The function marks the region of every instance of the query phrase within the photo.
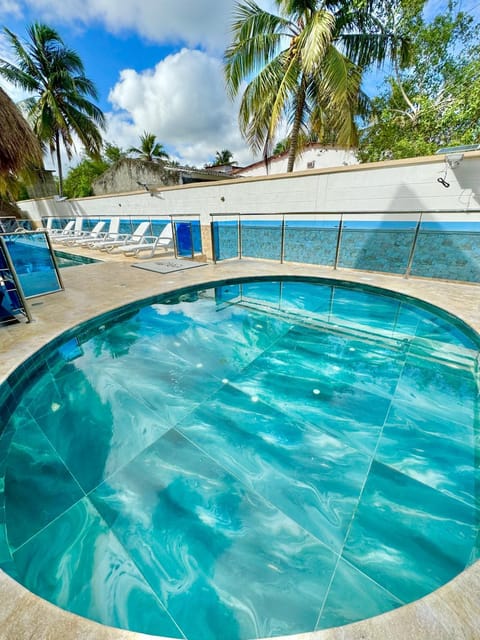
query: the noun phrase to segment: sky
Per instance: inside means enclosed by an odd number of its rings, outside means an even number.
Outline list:
[[[154,133],[172,158],[182,163],[201,167],[214,160],[217,151],[229,148],[238,164],[244,165],[259,159],[252,156],[238,130],[238,101],[231,101],[225,90],[222,61],[223,54],[230,41],[230,27],[235,0],[0,0],[0,28],[7,27],[21,38],[25,38],[27,26],[36,21],[45,23],[57,30],[67,46],[76,50],[84,63],[86,75],[95,83],[99,93],[98,105],[106,116],[107,126],[103,139],[124,149],[139,145],[140,135],[145,131]],[[447,0],[429,0],[427,12],[431,17],[447,6]],[[462,0],[462,9],[476,13],[480,12],[480,0]],[[12,55],[4,36],[0,31],[0,58],[12,59]],[[0,84],[16,102],[25,96],[1,79]],[[256,0],[264,9],[273,9],[274,0]],[[382,74],[368,77],[370,87],[378,86]],[[53,160],[46,158],[46,168],[53,168]],[[78,155],[69,165],[78,163]]]

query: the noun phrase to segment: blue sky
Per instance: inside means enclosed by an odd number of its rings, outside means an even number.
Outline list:
[[[35,21],[44,22],[58,30],[67,45],[76,50],[83,60],[87,74],[95,83],[99,92],[99,105],[106,115],[108,124],[105,139],[124,148],[138,145],[140,134],[145,130],[155,133],[172,157],[184,163],[200,166],[214,159],[216,150],[229,148],[240,165],[255,161],[239,134],[237,124],[238,104],[231,102],[225,92],[222,68],[222,54],[229,41],[229,28],[234,0],[0,0],[0,27],[6,26],[18,35],[24,38],[26,26]],[[447,0],[429,0],[428,15],[434,15],[446,8]],[[478,15],[480,0],[463,0],[461,7]],[[16,101],[24,96],[0,79],[0,84]],[[11,56],[4,37],[0,34],[0,57],[7,58]],[[379,75],[369,76],[369,86],[378,85]],[[271,8],[274,0],[258,0],[262,7]]]

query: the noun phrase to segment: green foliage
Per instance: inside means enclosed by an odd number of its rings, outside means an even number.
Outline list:
[[[214,161],[211,166],[217,166],[229,164],[233,162],[233,156],[232,152],[225,148],[224,150],[216,152],[216,156]]]
[[[236,96],[248,81],[241,100],[239,119],[241,132],[254,152],[263,151],[264,156],[269,155],[275,134],[282,123],[288,123],[289,154],[288,171],[292,170],[296,154],[313,133],[319,139],[327,138],[339,144],[353,144],[357,143],[356,114],[366,114],[367,100],[360,88],[363,70],[371,64],[381,64],[394,53],[402,60],[407,58],[408,42],[399,29],[388,29],[379,18],[394,6],[397,11],[402,10],[402,1],[346,0],[338,2],[321,2],[317,0],[277,0],[279,15],[264,11],[252,0],[244,0],[236,5],[232,27],[233,41],[224,54],[226,80],[231,96]]]
[[[104,147],[104,158],[107,163],[111,165],[114,164],[126,156],[126,152],[121,148],[111,143],[107,142]]]
[[[451,2],[448,11],[426,25],[420,15],[413,16],[410,23],[413,45],[411,63],[402,70],[397,69],[388,80],[385,90],[372,101],[374,117],[360,137],[359,156],[362,161],[376,161],[385,157],[402,158],[433,154],[439,147],[480,143],[480,49],[477,33],[472,17],[456,10],[456,3]]]
[[[284,139],[278,141],[275,146],[273,150],[273,155],[277,155],[285,153],[288,151],[290,142],[288,138],[284,138]]]
[[[15,198],[17,201],[26,200],[30,198],[26,183],[24,181],[20,180],[18,182],[18,191],[16,194],[16,198]]]
[[[28,38],[23,44],[16,35],[5,27],[4,32],[16,59],[16,64],[12,64],[8,60],[0,59],[0,76],[33,95],[24,101],[26,112],[35,133],[43,146],[56,153],[58,169],[60,192],[62,192],[62,172],[60,152],[60,144],[62,142],[69,158],[72,154],[74,133],[79,138],[88,154],[100,154],[102,139],[99,128],[104,126],[104,117],[102,112],[89,98],[97,99],[97,93],[94,85],[85,75],[83,63],[76,52],[66,47],[59,33],[45,24],[35,23],[27,29]]]
[[[170,158],[163,145],[157,142],[155,134],[151,133],[145,131],[140,137],[140,147],[132,147],[128,149],[128,153],[132,153],[138,156],[140,159],[153,162],[160,160],[165,160]]]
[[[84,158],[78,165],[70,170],[64,182],[64,193],[68,198],[85,197],[93,195],[93,190],[92,185],[95,179],[104,173],[110,165],[106,160],[96,158]]]

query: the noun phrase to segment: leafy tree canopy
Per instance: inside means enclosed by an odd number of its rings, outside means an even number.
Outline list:
[[[232,97],[243,91],[239,116],[240,130],[253,151],[263,151],[265,157],[269,156],[274,137],[282,124],[288,124],[289,154],[287,171],[292,171],[296,155],[310,135],[333,137],[338,144],[354,144],[358,141],[354,116],[366,113],[367,101],[361,90],[362,73],[368,66],[382,63],[393,56],[404,64],[408,55],[408,39],[395,23],[383,18],[394,11],[401,14],[404,0],[338,0],[334,2],[315,0],[275,0],[279,13],[270,13],[261,9],[253,0],[244,0],[236,4],[232,26],[232,43],[227,49],[224,56],[227,86]],[[249,82],[243,92],[244,81]]]
[[[458,2],[449,2],[447,11],[426,24],[418,7],[409,14],[407,27],[411,35],[413,46],[410,64],[404,70],[394,66],[382,92],[372,100],[373,117],[361,135],[358,155],[362,161],[374,161],[386,158],[402,158],[433,154],[439,147],[480,143],[480,45],[477,26],[471,16],[458,10]]]
[[[126,156],[127,152],[120,147],[110,142],[105,142],[102,156],[86,156],[74,167],[70,169],[65,180],[64,187],[64,194],[68,197],[87,197],[93,194],[93,182],[111,166]]]
[[[217,166],[229,164],[233,163],[233,155],[231,151],[227,149],[223,149],[225,150],[215,152],[216,154],[215,159],[211,166]]]
[[[63,181],[60,151],[61,142],[70,158],[74,147],[73,134],[77,136],[89,154],[98,154],[101,148],[102,140],[100,129],[105,125],[104,114],[89,98],[97,99],[97,92],[93,82],[86,77],[83,64],[77,53],[65,45],[59,33],[47,25],[35,22],[27,28],[28,39],[23,43],[16,34],[5,28],[4,33],[14,53],[16,65],[5,59],[0,59],[0,75],[10,82],[28,92],[32,96],[23,101],[28,118],[39,141],[52,152],[56,153],[60,195]]]
[[[110,164],[114,164],[126,156],[128,153],[121,148],[109,142],[106,142],[104,149],[104,160]]]
[[[85,197],[93,195],[93,189],[92,185],[95,180],[107,170],[110,165],[104,158],[99,158],[85,157],[80,161],[78,165],[70,170],[64,181],[64,195],[70,198]]]
[[[156,141],[156,135],[145,131],[140,137],[140,147],[132,147],[128,149],[128,153],[131,153],[143,160],[154,162],[160,160],[166,160],[170,157],[162,144]]]

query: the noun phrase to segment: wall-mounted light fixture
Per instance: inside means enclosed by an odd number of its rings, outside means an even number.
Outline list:
[[[156,197],[163,198],[163,193],[155,191],[150,188],[147,183],[143,183],[137,180],[137,184],[145,189],[145,191],[149,193],[151,197]]]
[[[464,157],[464,154],[459,152],[455,152],[457,153],[452,153],[446,154],[445,158],[447,162],[451,169],[453,169],[459,166]]]

